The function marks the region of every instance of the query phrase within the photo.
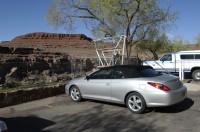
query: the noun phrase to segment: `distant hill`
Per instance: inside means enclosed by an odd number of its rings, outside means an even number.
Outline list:
[[[68,55],[75,56],[91,56],[91,53],[93,56],[95,52],[93,42],[92,44],[92,39],[83,34],[59,34],[53,33],[37,32],[33,32],[35,33],[31,33],[19,36],[16,37],[9,42],[7,41],[0,44],[0,46],[4,47],[17,48],[35,48],[45,52],[56,52],[67,53]]]

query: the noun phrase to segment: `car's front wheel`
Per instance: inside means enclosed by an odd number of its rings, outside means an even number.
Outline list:
[[[74,86],[70,88],[70,96],[73,101],[80,102],[82,99],[81,93],[77,86]]]
[[[143,97],[138,93],[137,93],[133,92],[135,93],[131,93],[127,96],[126,100],[126,104],[129,109],[134,113],[140,114],[144,112],[146,108],[146,103]]]

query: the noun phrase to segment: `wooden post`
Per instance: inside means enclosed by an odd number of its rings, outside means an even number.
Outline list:
[[[124,65],[124,61],[125,53],[126,41],[126,36],[123,36],[124,38],[123,46],[122,51],[122,58],[121,65]]]

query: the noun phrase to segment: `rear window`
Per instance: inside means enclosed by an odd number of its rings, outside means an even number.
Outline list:
[[[189,54],[185,55],[183,54],[181,55],[180,56],[180,57],[182,60],[187,59],[200,59],[200,54]]]
[[[134,67],[136,68],[132,67],[123,67],[121,68],[116,68],[114,72],[113,73],[113,77],[112,77],[113,79],[128,78],[132,78],[147,77],[151,77],[158,76],[161,74],[153,69],[154,68],[148,67]]]
[[[161,74],[159,72],[154,70],[155,69],[145,69],[141,71],[141,74],[146,77],[150,77],[159,76]]]
[[[194,59],[194,55],[180,55],[181,59]]]

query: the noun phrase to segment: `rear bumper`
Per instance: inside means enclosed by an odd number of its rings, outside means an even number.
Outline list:
[[[149,101],[147,98],[147,103],[146,101],[148,107],[153,107],[168,106],[176,104],[184,100],[187,96],[187,90],[186,86],[183,85],[183,87],[179,89],[170,91],[169,92],[157,93],[153,93],[151,94],[151,98],[149,98]]]

